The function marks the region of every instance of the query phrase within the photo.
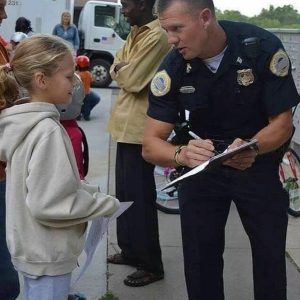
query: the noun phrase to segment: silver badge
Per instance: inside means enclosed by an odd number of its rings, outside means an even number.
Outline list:
[[[195,88],[192,86],[183,86],[180,88],[180,92],[183,93],[188,94],[193,93],[195,92]]]
[[[254,77],[252,69],[242,69],[237,71],[237,81],[239,85],[243,86],[247,86],[251,85],[254,81]]]

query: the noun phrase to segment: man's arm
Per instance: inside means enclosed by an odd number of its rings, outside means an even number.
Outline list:
[[[291,137],[293,129],[293,122],[292,109],[282,113],[275,116],[269,117],[269,125],[264,128],[257,133],[254,137],[258,140],[259,148],[259,153],[262,154],[270,152],[277,149],[287,141]]]
[[[177,167],[178,165],[175,160],[175,154],[178,146],[173,145],[166,141],[175,125],[156,120],[152,118],[148,117],[144,133],[143,148],[142,154],[145,160],[158,165],[162,166]],[[199,165],[213,156],[213,152],[214,148],[210,140],[204,140],[191,140],[187,146],[181,150],[177,157],[177,161],[182,165],[193,167]]]
[[[129,61],[124,61],[123,57],[124,51],[122,50],[117,54],[113,64],[110,70],[111,77],[118,82],[119,86],[129,92],[134,93],[139,92],[145,88],[149,83],[153,77],[161,61],[169,49],[169,45],[168,45],[166,40],[162,34],[155,33],[153,37],[144,42],[142,46],[137,48],[138,49],[130,59]]]
[[[175,150],[175,146],[170,144],[167,140],[171,133],[175,125],[172,124],[156,120],[152,118],[148,117],[146,123],[144,134],[143,144],[142,155],[145,160],[157,165],[164,166],[174,166],[173,156]]]
[[[178,166],[174,159],[174,157],[177,146],[172,145],[166,141],[174,126],[173,124],[166,123],[150,118],[147,119],[143,144],[143,155],[144,159],[154,164],[157,164],[163,166]],[[267,153],[276,150],[288,140],[292,133],[292,114],[290,110],[281,114],[269,118],[269,125],[262,129],[253,138],[258,139],[259,150],[259,154]],[[203,140],[191,140],[185,149],[184,147],[177,157],[177,161],[181,164],[190,167],[194,167],[201,164],[213,156],[214,147],[210,140]],[[254,150],[245,150],[223,163],[234,168],[242,170],[246,169],[252,166],[258,153]],[[241,139],[236,139],[230,147],[233,148],[238,146],[246,142]]]
[[[253,150],[247,150],[240,153],[224,163],[225,164],[238,169],[246,169],[250,167],[254,162],[257,154],[264,154],[273,151],[277,149],[281,146],[291,137],[293,129],[292,113],[291,109],[275,116],[269,117],[269,124],[258,132],[253,138],[258,139],[258,152]],[[236,139],[230,147],[233,148],[240,145],[245,142],[240,139]]]

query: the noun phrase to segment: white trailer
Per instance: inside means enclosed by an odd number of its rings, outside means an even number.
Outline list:
[[[20,17],[24,17],[30,20],[34,32],[39,33],[46,33],[51,34],[53,29],[56,24],[60,23],[61,17],[62,12],[66,11],[70,11],[73,16],[74,8],[74,0],[7,0],[6,10],[8,17],[1,23],[0,33],[5,39],[9,41],[11,36],[15,31],[15,26],[16,20]]]

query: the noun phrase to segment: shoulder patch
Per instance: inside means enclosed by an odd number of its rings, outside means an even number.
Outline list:
[[[270,63],[270,71],[275,75],[280,77],[284,77],[288,74],[290,66],[290,62],[288,57],[286,53],[283,49],[279,49],[273,56]]]
[[[171,83],[171,79],[168,74],[165,70],[162,70],[155,75],[151,82],[151,92],[157,97],[165,95],[170,91]]]

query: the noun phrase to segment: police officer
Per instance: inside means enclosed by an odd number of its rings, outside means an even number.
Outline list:
[[[286,238],[288,197],[279,180],[278,169],[282,147],[292,135],[292,117],[291,108],[300,101],[292,78],[290,61],[279,39],[271,33],[253,25],[242,23],[216,20],[213,0],[158,0],[157,9],[160,22],[168,35],[169,43],[174,44],[174,49],[166,56],[152,82],[147,124],[144,135],[143,156],[147,161],[165,166],[183,166],[187,171],[212,157],[217,149],[222,151],[226,147],[234,148],[253,138],[258,140],[257,148],[245,150],[224,162],[222,166],[188,178],[181,183],[178,190],[179,194],[186,283],[190,300],[224,300],[222,271],[223,273],[224,230],[230,207],[231,201],[235,202],[244,227],[249,237],[252,249],[255,299],[286,300],[286,290],[285,242]],[[166,140],[178,119],[178,114],[182,109],[189,110],[191,128],[201,138],[190,140],[187,145],[170,145]]]

